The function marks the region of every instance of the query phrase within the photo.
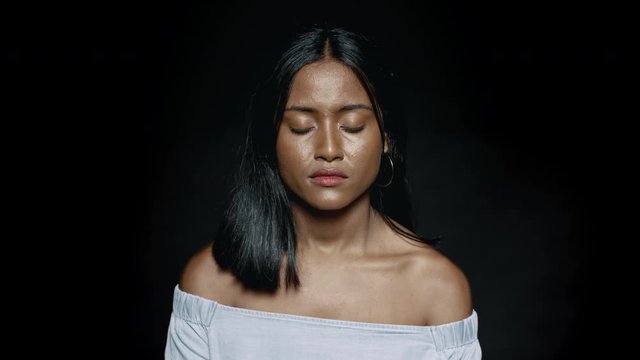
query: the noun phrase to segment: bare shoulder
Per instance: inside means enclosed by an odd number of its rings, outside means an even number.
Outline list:
[[[473,307],[470,286],[466,276],[461,268],[440,252],[432,247],[418,249],[412,253],[409,267],[411,286],[419,298],[420,310],[426,325],[436,325],[449,323],[464,319],[471,315]]]
[[[238,286],[236,279],[231,273],[220,268],[214,258],[211,243],[192,256],[184,268],[180,280],[179,286],[182,291],[222,303],[226,304],[232,301],[235,290]]]
[[[436,325],[449,323],[467,318],[472,314],[473,307],[470,286],[466,276],[460,267],[435,248],[427,244],[401,236],[393,232],[389,232],[389,243],[393,244],[391,253],[400,254],[402,266],[401,275],[402,288],[407,290],[405,296],[412,303],[412,308],[419,312],[418,316],[425,325]],[[390,219],[396,226],[411,235],[415,234],[394,220]]]

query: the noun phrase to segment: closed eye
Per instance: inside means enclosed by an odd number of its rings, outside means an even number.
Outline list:
[[[354,128],[348,127],[342,127],[346,132],[351,133],[357,133],[363,130],[365,126],[364,125],[359,127]]]
[[[313,128],[300,129],[294,128],[290,128],[293,133],[296,134],[301,134],[299,135],[305,134],[312,130]]]

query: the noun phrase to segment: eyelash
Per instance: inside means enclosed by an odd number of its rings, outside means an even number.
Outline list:
[[[361,126],[361,127],[354,128],[346,127],[340,127],[343,129],[347,132],[350,133],[357,133],[363,130],[365,126]],[[291,131],[295,134],[302,135],[307,133],[313,129],[314,128],[303,129],[299,129],[291,128]]]
[[[306,129],[299,129],[291,128],[291,131],[295,134],[302,135],[308,133],[311,129],[312,128]]]
[[[357,133],[363,130],[364,128],[364,124],[363,126],[357,127],[356,128],[344,127],[342,128],[346,131],[350,133]]]

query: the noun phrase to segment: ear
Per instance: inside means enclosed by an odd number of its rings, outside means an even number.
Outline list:
[[[385,154],[388,153],[389,149],[388,140],[388,136],[386,130],[384,133],[384,138],[383,151]]]

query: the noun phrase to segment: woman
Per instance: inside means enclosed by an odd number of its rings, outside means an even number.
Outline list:
[[[396,214],[409,224],[407,207],[383,208],[384,196],[398,196],[397,204],[406,196],[402,171],[402,158],[385,105],[381,103],[379,73],[365,38],[341,29],[315,29],[298,37],[283,55],[269,81],[253,99],[247,136],[233,191],[227,203],[224,219],[213,243],[191,258],[174,293],[174,302],[165,355],[169,359],[481,359],[477,333],[477,315],[472,307],[469,285],[462,271],[424,240],[383,212]]]

